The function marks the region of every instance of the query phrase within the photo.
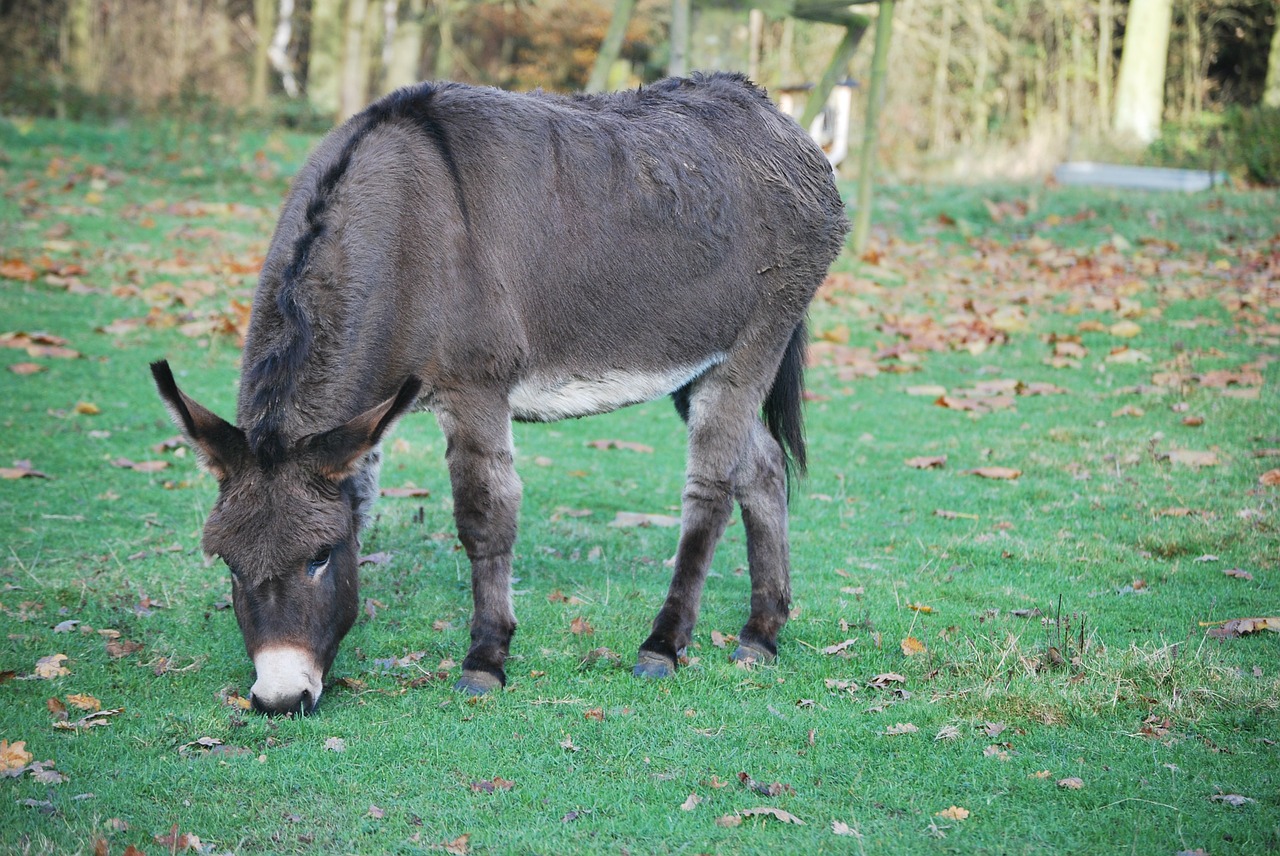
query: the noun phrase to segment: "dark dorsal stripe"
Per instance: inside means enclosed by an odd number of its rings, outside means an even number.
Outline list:
[[[360,144],[379,126],[393,119],[406,119],[435,145],[448,171],[456,203],[466,228],[470,219],[462,188],[461,174],[453,154],[446,129],[431,116],[429,109],[437,88],[428,83],[400,89],[366,108],[356,119],[357,125],[332,163],[321,174],[305,211],[303,229],[296,239],[290,261],[283,269],[275,303],[282,325],[276,345],[245,371],[248,384],[256,391],[251,403],[252,423],[246,427],[249,443],[264,469],[281,462],[287,449],[282,429],[287,406],[294,397],[303,368],[310,357],[314,341],[314,323],[299,292],[316,247],[327,235],[326,219],[339,186]]]

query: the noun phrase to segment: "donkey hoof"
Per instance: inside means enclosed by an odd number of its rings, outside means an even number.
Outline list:
[[[732,660],[747,666],[771,662],[776,659],[776,655],[766,650],[752,646],[741,644],[730,655]]]
[[[488,672],[464,671],[454,687],[456,691],[468,696],[479,696],[501,688],[504,684],[498,677]]]
[[[666,678],[672,676],[675,670],[674,662],[653,652],[641,651],[638,657],[638,661],[633,670],[633,677],[656,679]]]

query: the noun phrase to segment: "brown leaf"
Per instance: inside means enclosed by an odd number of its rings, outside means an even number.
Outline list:
[[[1172,463],[1196,468],[1219,465],[1220,461],[1216,453],[1212,451],[1173,450],[1161,453],[1157,456],[1160,460],[1166,460]]]
[[[407,487],[384,487],[380,489],[380,495],[384,497],[395,498],[422,497],[427,497],[431,496],[430,490],[425,488]]]
[[[690,793],[686,800],[678,807],[682,810],[687,812],[695,809],[704,799],[695,793]]]
[[[1231,568],[1221,571],[1227,576],[1240,579],[1247,581],[1251,581],[1254,579],[1253,575],[1249,572],[1239,568]]]
[[[903,654],[907,656],[913,656],[926,652],[926,646],[919,640],[912,636],[908,636],[901,641],[900,646]]]
[[[604,721],[605,717],[605,714],[602,708],[597,707],[587,709],[583,713],[584,720]]]
[[[19,362],[8,366],[8,369],[13,373],[20,376],[28,376],[46,371],[47,367],[41,364],[29,362]]]
[[[947,455],[941,455],[937,456],[920,456],[907,459],[905,463],[907,466],[918,469],[940,469],[946,466],[947,459]]]
[[[37,661],[34,673],[37,678],[50,679],[70,674],[70,670],[61,665],[68,659],[67,655],[60,653],[41,658]]]
[[[33,282],[38,274],[35,268],[23,260],[16,259],[7,259],[0,263],[0,277],[25,282]]]
[[[111,461],[111,465],[120,468],[129,469],[138,472],[142,472],[151,473],[161,471],[169,466],[169,462],[164,460],[154,460],[150,461],[136,462],[126,458],[118,458]]]
[[[464,834],[453,840],[445,842],[441,844],[433,846],[432,850],[438,848],[454,856],[466,856],[469,852],[469,843],[470,834]]]
[[[13,461],[14,467],[0,467],[0,478],[6,479],[37,478],[50,478],[47,474],[33,469],[30,461],[26,460]]]
[[[110,724],[108,718],[124,713],[124,707],[110,710],[99,710],[88,714],[76,721],[72,722],[59,721],[53,724],[54,729],[69,730],[85,730]]]
[[[339,737],[330,737],[325,740],[323,747],[326,750],[340,753],[346,751],[346,744],[344,739]]]
[[[592,440],[585,445],[601,450],[615,449],[626,450],[641,453],[650,454],[654,452],[654,448],[637,442],[613,439]]]
[[[966,809],[956,806],[952,806],[937,813],[936,816],[951,820],[962,821],[966,819],[970,816],[970,812]]]
[[[804,825],[803,821],[794,815],[786,811],[773,807],[762,806],[738,811],[738,816],[753,816],[772,817],[785,823],[790,823],[798,825]]]
[[[502,790],[510,790],[516,783],[512,780],[506,780],[500,776],[496,776],[491,780],[484,780],[472,782],[469,786],[473,792],[493,793]]]
[[[966,471],[966,474],[970,474],[989,479],[1006,480],[1015,480],[1021,476],[1022,470],[999,466],[985,466]]]
[[[1265,617],[1263,618],[1243,618],[1214,623],[1210,622],[1201,622],[1201,626],[1210,626],[1207,635],[1214,638],[1228,639],[1263,630],[1268,630],[1274,632],[1280,632],[1280,617]]]
[[[385,810],[372,803],[367,812],[367,816],[373,819],[383,819],[385,816]]]
[[[882,673],[871,678],[866,684],[870,687],[880,689],[886,688],[893,683],[905,683],[906,677],[896,673]]]
[[[841,653],[857,642],[855,638],[849,638],[842,642],[825,647],[821,649],[821,653],[831,655]]]
[[[7,740],[0,740],[0,776],[7,777],[19,776],[33,760],[33,755],[25,750],[25,741],[16,741],[11,743]]]
[[[1236,794],[1215,794],[1210,796],[1210,800],[1237,807],[1250,803],[1256,802],[1255,799]]]
[[[1058,780],[1056,784],[1059,788],[1075,790],[1081,789],[1085,786],[1083,780],[1078,777],[1069,777]]]
[[[1280,486],[1280,468],[1267,471],[1260,476],[1258,481],[1261,485],[1271,487]]]
[[[106,650],[109,656],[114,659],[119,659],[130,655],[144,649],[142,643],[126,640],[109,639],[106,643]]]
[[[680,518],[667,515],[618,511],[613,522],[607,525],[616,528],[641,527],[675,527],[680,525]]]
[[[915,733],[919,731],[918,727],[911,723],[895,723],[894,725],[888,726],[883,733],[888,736],[894,736]]]
[[[742,820],[741,815],[736,814],[732,815],[724,815],[716,818],[715,823],[718,826],[724,828],[732,828],[741,826]]]
[[[570,628],[570,632],[576,635],[589,635],[594,633],[594,629],[586,619],[579,616],[571,620]]]

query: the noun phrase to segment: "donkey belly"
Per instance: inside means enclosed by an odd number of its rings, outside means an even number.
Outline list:
[[[605,413],[630,405],[652,400],[676,391],[724,359],[724,354],[716,353],[698,363],[651,370],[630,370],[610,369],[589,373],[536,372],[524,377],[513,387],[508,397],[513,417],[519,421],[546,422]]]

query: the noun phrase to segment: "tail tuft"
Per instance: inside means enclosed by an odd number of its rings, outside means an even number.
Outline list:
[[[794,330],[763,406],[764,421],[771,434],[783,449],[789,488],[796,476],[803,477],[807,470],[806,452],[803,425],[804,374],[807,345],[807,326],[803,319]]]

